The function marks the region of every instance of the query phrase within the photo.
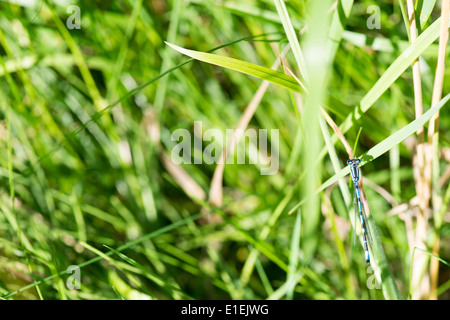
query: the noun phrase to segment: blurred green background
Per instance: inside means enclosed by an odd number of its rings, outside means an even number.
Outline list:
[[[320,224],[309,236],[318,242],[312,261],[303,264],[301,221],[286,213],[303,198],[296,187],[301,178],[298,116],[299,98],[280,86],[270,85],[248,127],[253,129],[279,129],[279,141],[270,140],[280,161],[277,175],[261,175],[259,165],[247,164],[226,165],[223,178],[223,205],[218,212],[206,204],[215,165],[195,164],[173,165],[170,161],[172,131],[183,127],[199,140],[202,136],[193,130],[194,121],[202,121],[204,131],[212,127],[223,131],[235,128],[262,80],[194,60],[128,95],[132,90],[188,59],[165,45],[164,41],[202,52],[247,37],[260,36],[231,44],[214,53],[270,67],[288,42],[272,1],[145,0],[123,1],[21,1],[0,3],[0,186],[0,295],[10,299],[328,299],[383,299],[382,289],[367,289],[372,273],[364,263],[362,246],[354,243],[346,205],[336,184],[321,193]],[[339,125],[409,43],[398,1],[355,1],[331,69],[331,78],[326,88],[328,112]],[[399,147],[363,167],[361,172],[368,181],[365,189],[391,271],[402,296],[408,297],[411,261],[405,216],[414,216],[415,204],[410,202],[415,196],[412,156],[415,137],[411,136]],[[345,136],[352,146],[361,127],[356,152],[357,157],[414,119],[414,97],[410,67],[354,126]],[[438,49],[436,42],[422,54],[422,80],[425,111],[430,105]],[[440,129],[442,188],[445,192],[449,181],[445,174],[448,162],[450,115],[446,107],[441,110]],[[295,28],[299,31],[306,25],[308,0],[293,0],[285,2]],[[448,209],[441,230],[440,258],[450,261],[450,222]],[[450,298],[450,268],[442,263],[439,276],[439,299]],[[69,290],[66,285],[69,265],[81,265],[81,290]],[[368,6],[376,4],[381,8],[381,29],[367,29]],[[71,4],[80,7],[81,29],[68,29],[66,23],[72,13],[66,11]],[[327,155],[320,163],[323,182],[335,173]],[[446,64],[443,94],[450,92],[450,64]],[[335,145],[343,167],[348,157],[341,143]],[[293,54],[287,53],[286,64],[298,76]],[[439,0],[428,25],[440,16]],[[355,41],[360,36],[368,37],[362,46]],[[192,158],[201,156],[200,150],[192,150]],[[383,46],[376,46],[378,39],[384,39]]]

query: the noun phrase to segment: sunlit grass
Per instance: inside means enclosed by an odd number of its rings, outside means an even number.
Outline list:
[[[107,4],[77,2],[81,9],[81,30],[66,28],[67,8],[50,2],[27,7],[0,1],[0,148],[5,151],[0,155],[0,296],[7,299],[389,299],[410,298],[421,289],[411,284],[412,262],[414,247],[417,210],[415,179],[415,132],[441,108],[439,127],[440,175],[437,180],[442,190],[442,206],[431,203],[427,230],[427,267],[423,281],[429,281],[429,260],[440,261],[436,284],[439,299],[449,299],[449,173],[448,101],[450,67],[445,65],[441,103],[431,105],[441,29],[440,1],[418,1],[419,36],[415,43],[409,44],[409,27],[404,24],[400,2],[380,1],[381,30],[367,29],[368,8],[374,1],[321,1],[247,1],[139,1],[123,0]],[[202,121],[203,129],[235,129],[264,79],[272,82],[260,95],[248,128],[279,129],[280,140],[268,139],[279,157],[278,174],[262,176],[258,165],[227,164],[223,171],[220,207],[215,207],[208,198],[216,165],[198,164],[173,165],[170,161],[172,131],[182,127],[200,139],[201,132],[193,132],[194,121]],[[375,259],[370,270],[364,262],[364,253],[359,243],[353,244],[352,201],[346,181],[348,150],[320,117],[320,106],[329,114],[351,146],[358,140],[355,155],[362,158],[362,173],[371,215],[369,223],[376,232]],[[412,64],[420,55],[424,116],[415,119]],[[66,285],[69,265],[81,267],[81,290],[69,290]],[[276,71],[270,69],[289,43],[290,49]],[[377,269],[380,289],[370,289],[367,284],[373,280],[373,269]],[[177,50],[203,62],[195,61],[171,49],[165,42],[177,45]],[[319,60],[314,60],[314,45],[322,49]],[[192,158],[201,158],[201,150],[192,150]],[[432,216],[443,217],[436,229]],[[438,235],[440,242],[437,254],[434,245]],[[424,292],[423,298],[434,297]]]

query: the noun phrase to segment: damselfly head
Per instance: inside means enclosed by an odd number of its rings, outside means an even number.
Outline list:
[[[361,162],[361,160],[357,158],[353,158],[355,159],[351,159],[347,160],[347,165],[351,165],[354,164],[359,165]]]

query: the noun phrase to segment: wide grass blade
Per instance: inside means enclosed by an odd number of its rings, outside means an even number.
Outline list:
[[[166,43],[175,50],[194,59],[233,70],[265,80],[266,80],[284,87],[296,92],[300,92],[302,91],[301,87],[294,78],[280,72],[264,67],[255,64],[232,58],[212,54],[208,53],[185,49],[167,42]]]

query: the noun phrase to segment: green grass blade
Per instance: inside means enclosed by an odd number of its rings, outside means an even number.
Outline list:
[[[416,3],[416,7],[415,9],[416,15],[419,15],[420,24],[418,24],[419,30],[422,30],[427,22],[436,4],[436,0],[418,0]],[[419,14],[420,11],[420,16]]]
[[[356,154],[357,146],[360,135],[362,131],[362,127],[361,126],[359,130],[356,138],[355,141],[353,148],[353,151],[352,158],[354,158]]]
[[[297,269],[300,256],[300,241],[301,219],[301,214],[298,210],[294,225],[294,228],[291,240],[291,244],[289,260],[289,270],[287,279],[286,283],[290,283],[288,284],[289,289],[286,295],[289,300],[293,300],[295,286],[298,281],[296,277]]]
[[[409,40],[410,38],[410,24],[406,7],[404,0],[398,0],[402,15],[406,30],[407,30],[408,38]]]
[[[181,14],[181,9],[184,5],[181,0],[176,0],[173,4],[173,9],[171,15],[170,23],[169,28],[167,34],[167,40],[170,42],[175,41],[179,22]],[[166,90],[170,74],[168,76],[161,79],[158,83],[156,92],[155,96],[154,105],[157,111],[160,113],[163,107],[166,93]],[[171,57],[167,46],[164,51],[162,64],[161,67],[161,73],[168,69],[171,63]]]
[[[428,255],[437,259],[444,264],[449,267],[450,267],[450,263],[439,257],[425,250],[418,247],[414,247],[411,257],[411,261],[413,261],[414,256],[415,252],[416,249]],[[412,293],[412,268],[410,268],[409,281],[409,294],[411,297]]]
[[[305,142],[302,146],[300,167],[302,172],[306,172],[305,179],[301,182],[300,191],[302,196],[306,196],[307,200],[302,210],[302,241],[303,257],[302,262],[307,265],[314,258],[320,239],[320,220],[321,216],[320,203],[320,197],[313,192],[321,184],[322,166],[316,161],[320,154],[323,142],[319,125],[320,107],[328,103],[327,86],[332,73],[332,56],[330,51],[318,48],[327,48],[331,22],[331,14],[327,13],[332,3],[324,0],[308,3],[308,23],[309,29],[302,43],[307,64],[307,71],[309,76],[308,93],[304,100],[304,110],[302,116],[302,127],[304,131]],[[312,163],[313,165],[308,171]]]
[[[334,57],[339,45],[345,31],[345,25],[348,18],[350,16],[351,10],[353,6],[354,0],[341,0],[337,2],[337,7],[333,16],[331,24],[328,45],[331,57]]]
[[[175,50],[194,59],[233,70],[265,80],[266,80],[284,87],[296,92],[301,92],[301,88],[297,81],[294,78],[280,72],[275,71],[271,69],[237,59],[207,53],[185,49],[167,42],[166,43]]]
[[[301,74],[304,79],[308,82],[307,66],[298,40],[296,31],[295,31],[283,0],[273,0],[274,3],[281,21],[290,45]]]

